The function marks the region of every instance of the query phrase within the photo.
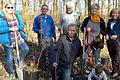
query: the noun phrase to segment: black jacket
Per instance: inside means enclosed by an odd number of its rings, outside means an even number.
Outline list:
[[[100,17],[100,34],[104,35],[103,36],[101,43],[100,43],[96,46],[99,46],[99,44],[102,45],[100,48],[103,48],[104,41],[104,37],[106,34],[106,29],[104,20]],[[81,27],[81,31],[84,32],[84,28],[86,28],[88,23],[90,19],[90,15],[89,17],[85,18],[83,22]]]
[[[61,39],[59,39],[57,44],[56,45],[56,46],[50,56],[50,61],[53,65],[54,61],[55,63],[57,59],[57,63],[61,66],[67,68],[71,67],[76,57],[80,55],[82,52],[82,48],[81,43],[77,36],[76,35],[73,41],[70,41],[68,37],[66,36],[68,35],[64,35],[59,38]]]

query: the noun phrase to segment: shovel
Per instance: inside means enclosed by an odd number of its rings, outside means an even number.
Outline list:
[[[16,31],[14,32],[15,36],[15,40],[16,52],[16,61],[14,58],[15,62],[16,71],[18,79],[19,80],[23,80],[23,74],[22,63],[20,61],[19,52],[18,43],[17,36],[17,32]]]

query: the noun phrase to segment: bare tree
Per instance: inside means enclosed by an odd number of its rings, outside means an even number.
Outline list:
[[[88,16],[92,15],[91,14],[91,0],[88,0]]]

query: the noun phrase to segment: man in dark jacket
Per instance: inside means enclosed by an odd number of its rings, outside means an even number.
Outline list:
[[[50,60],[53,68],[55,68],[59,69],[61,74],[62,74],[61,80],[70,80],[70,77],[72,65],[77,56],[79,56],[82,50],[81,43],[79,39],[76,35],[76,28],[77,28],[75,24],[70,24],[69,26],[68,24],[67,32],[68,33],[60,37],[60,39],[59,39],[57,44],[56,45],[55,49],[53,51],[50,56]],[[56,80],[55,77],[56,77],[53,69],[52,72],[52,80]]]

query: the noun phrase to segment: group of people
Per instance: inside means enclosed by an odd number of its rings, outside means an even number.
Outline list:
[[[58,29],[60,32],[60,36],[57,42],[56,39],[56,31],[54,22],[51,16],[47,14],[49,8],[50,7],[45,4],[44,3],[41,7],[41,14],[35,17],[33,24],[33,30],[38,36],[38,41],[40,48],[43,48],[45,44],[46,46],[47,44],[49,60],[51,69],[52,80],[57,80],[56,77],[56,69],[59,69],[61,73],[61,80],[70,80],[71,71],[74,60],[78,57],[82,58],[82,59],[84,63],[84,70],[86,69],[86,65],[87,57],[84,57],[85,54],[88,55],[91,53],[94,55],[95,59],[95,65],[93,69],[88,76],[88,80],[94,80],[92,79],[101,80],[107,80],[107,77],[102,65],[99,64],[100,60],[100,52],[101,50],[104,46],[104,39],[106,38],[107,42],[107,46],[111,60],[112,60],[112,66],[113,68],[112,73],[113,77],[120,76],[120,19],[120,14],[119,16],[120,11],[116,8],[112,9],[110,13],[110,19],[108,20],[107,27],[105,27],[105,22],[100,16],[99,10],[100,8],[98,4],[92,4],[91,9],[91,15],[84,19],[84,20],[80,27],[80,21],[79,21],[77,13],[76,14],[74,10],[75,6],[72,2],[67,2],[66,5],[66,12],[64,13],[60,16],[60,20],[58,25]],[[6,58],[7,72],[8,72],[10,77],[11,77],[15,74],[13,60],[13,50],[16,49],[16,38],[17,40],[18,45],[20,52],[20,61],[23,62],[26,54],[28,53],[29,49],[29,48],[24,39],[24,38],[21,36],[26,34],[21,34],[21,33],[24,29],[24,25],[21,17],[19,13],[20,12],[15,11],[15,5],[9,1],[4,5],[3,10],[0,14],[0,43],[3,47],[5,52]],[[84,50],[80,40],[78,35],[77,34],[77,29],[78,29],[80,28],[83,33],[85,33],[84,38],[85,36],[85,40],[83,40]],[[55,41],[56,45],[54,47],[54,43]],[[17,35],[14,34],[16,33]]]

